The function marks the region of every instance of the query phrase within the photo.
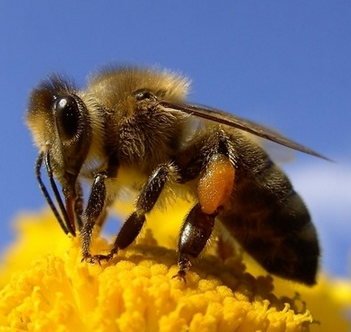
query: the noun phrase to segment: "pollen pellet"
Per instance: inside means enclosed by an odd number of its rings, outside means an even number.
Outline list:
[[[235,170],[229,159],[222,154],[217,154],[212,157],[199,181],[198,188],[198,198],[203,212],[209,214],[213,213],[220,207],[226,204],[229,199],[234,186]]]

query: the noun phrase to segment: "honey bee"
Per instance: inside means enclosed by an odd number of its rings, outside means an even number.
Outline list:
[[[70,80],[56,74],[42,82],[31,94],[26,119],[39,152],[36,164],[36,176],[43,193],[64,232],[75,236],[78,228],[82,244],[82,259],[92,263],[110,259],[119,251],[129,246],[139,234],[146,220],[146,216],[154,207],[166,199],[165,187],[171,187],[176,194],[190,193],[197,201],[185,218],[179,234],[178,248],[179,256],[177,276],[184,279],[193,259],[197,258],[208,242],[216,222],[220,223],[241,246],[270,273],[295,281],[310,285],[315,283],[320,251],[316,231],[307,208],[285,174],[270,158],[260,144],[247,133],[272,141],[295,150],[325,159],[327,158],[261,125],[218,110],[185,102],[189,84],[188,80],[173,72],[133,67],[110,67],[102,70],[90,79],[85,90],[78,89]],[[139,192],[134,211],[126,220],[115,239],[110,254],[91,255],[90,248],[93,228],[103,224],[108,208],[119,196],[124,188],[132,188]],[[41,177],[41,168],[44,163],[56,203],[52,199]],[[82,180],[88,180],[91,186],[87,203],[83,202]],[[63,188],[61,194],[56,182]]]

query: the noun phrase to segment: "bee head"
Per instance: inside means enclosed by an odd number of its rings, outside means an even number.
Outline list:
[[[35,142],[41,153],[50,155],[50,166],[55,177],[60,183],[66,191],[72,191],[75,183],[89,150],[91,139],[91,129],[88,111],[82,99],[78,96],[73,84],[66,80],[58,76],[54,76],[39,85],[31,94],[30,99],[29,107],[27,111],[27,123],[32,133]]]

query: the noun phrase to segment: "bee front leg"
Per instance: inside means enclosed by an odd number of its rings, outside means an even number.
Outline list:
[[[83,226],[81,231],[82,247],[82,261],[85,260],[91,263],[98,262],[102,259],[109,258],[102,255],[91,255],[90,250],[90,246],[92,235],[93,230],[96,223],[104,212],[105,205],[106,199],[106,190],[105,181],[108,176],[104,173],[99,173],[95,175],[91,191],[88,201],[87,206],[82,216]]]

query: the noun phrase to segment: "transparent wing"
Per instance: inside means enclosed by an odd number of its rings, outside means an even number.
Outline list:
[[[168,102],[164,101],[160,101],[158,104],[163,107],[175,110],[201,118],[219,123],[242,130],[251,134],[290,148],[316,157],[331,161],[330,159],[317,152],[286,137],[276,131],[252,121],[244,119],[220,110],[198,105],[193,104]]]

